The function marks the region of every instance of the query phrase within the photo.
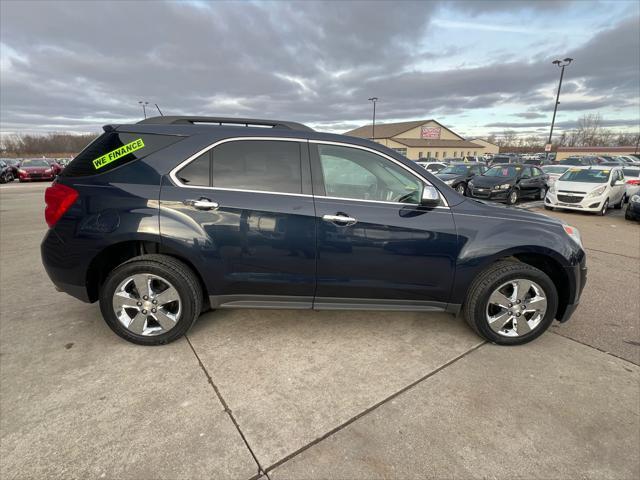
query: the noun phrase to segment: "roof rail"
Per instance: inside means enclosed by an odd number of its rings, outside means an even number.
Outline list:
[[[229,125],[240,125],[248,127],[254,126],[257,127],[268,127],[282,129],[308,131],[313,131],[313,129],[305,125],[295,122],[272,120],[244,118],[220,117],[194,116],[157,116],[150,117],[138,122],[138,124],[170,125],[189,124],[206,124]]]

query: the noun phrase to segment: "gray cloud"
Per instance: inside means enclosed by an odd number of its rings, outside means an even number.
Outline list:
[[[104,123],[133,121],[140,117],[139,99],[158,102],[166,113],[211,114],[291,118],[337,131],[360,124],[371,112],[366,99],[373,94],[380,96],[385,118],[416,118],[466,112],[513,103],[541,105],[519,116],[526,119],[543,118],[549,100],[539,90],[556,81],[547,58],[430,72],[415,69],[417,63],[461,53],[457,44],[436,50],[419,45],[433,15],[442,10],[439,2],[331,2],[215,3],[199,4],[124,1],[120,2],[2,2],[0,14],[3,68],[0,93],[2,130],[94,130]],[[614,103],[621,105],[630,98],[639,98],[637,16],[594,36],[587,44],[567,54],[577,58],[567,71],[566,93],[578,90],[597,99],[588,101],[562,101],[563,111],[596,109]],[[449,3],[447,7],[474,14],[514,9],[548,9],[551,2],[474,2]],[[562,9],[572,2],[562,2]]]

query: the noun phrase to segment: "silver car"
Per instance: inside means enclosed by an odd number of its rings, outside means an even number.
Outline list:
[[[542,166],[541,168],[545,174],[547,174],[548,178],[547,183],[547,187],[550,188],[556,182],[558,178],[564,174],[567,169],[571,167],[563,165],[548,165],[546,166]]]
[[[625,197],[627,202],[633,195],[640,195],[640,166],[624,166],[623,170],[625,181]]]

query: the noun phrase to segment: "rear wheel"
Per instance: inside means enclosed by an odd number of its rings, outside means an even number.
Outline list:
[[[470,288],[465,305],[463,314],[466,321],[477,334],[494,343],[504,345],[515,345],[527,343],[542,334],[551,324],[556,314],[558,299],[556,288],[550,278],[542,271],[529,265],[513,261],[500,261],[488,268],[475,279]]]
[[[464,195],[465,195],[466,191],[466,188],[464,183],[460,183],[456,188],[456,191],[461,194]]]
[[[111,329],[125,340],[142,345],[159,345],[169,343],[183,336],[193,324],[200,314],[202,303],[202,292],[197,278],[192,270],[183,263],[169,256],[153,254],[136,257],[120,265],[109,274],[100,292],[100,304],[102,315]]]

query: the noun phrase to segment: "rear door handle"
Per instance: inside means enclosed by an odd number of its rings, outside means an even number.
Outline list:
[[[193,207],[200,210],[206,210],[217,209],[219,206],[219,204],[206,198],[201,198],[199,199],[195,199],[185,200],[185,204]]]
[[[339,214],[333,215],[323,215],[323,221],[334,223],[338,226],[350,226],[356,224],[358,220],[345,214]]]

